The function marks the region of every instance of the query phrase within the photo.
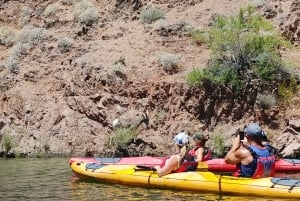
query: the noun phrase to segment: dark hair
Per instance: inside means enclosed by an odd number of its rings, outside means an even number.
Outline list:
[[[262,146],[263,146],[263,142],[262,144],[263,141],[261,136],[253,135],[246,135],[246,136],[258,144]]]

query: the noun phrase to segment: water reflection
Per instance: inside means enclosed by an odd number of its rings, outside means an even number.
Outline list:
[[[135,187],[113,184],[106,184],[95,182],[88,182],[80,180],[73,176],[68,163],[68,159],[18,159],[6,160],[0,159],[0,201],[14,201],[18,200],[27,201],[37,201],[41,200],[46,201],[78,201],[109,200],[115,201],[124,200],[136,201],[165,200],[179,201],[186,200],[192,201],[195,200],[212,201],[216,200],[221,201],[242,201],[249,200],[249,197],[239,197],[227,195],[223,196],[193,192],[168,190],[152,189]],[[254,201],[264,201],[268,200],[277,201],[288,200],[286,199],[250,198]],[[299,174],[295,175],[299,177]]]

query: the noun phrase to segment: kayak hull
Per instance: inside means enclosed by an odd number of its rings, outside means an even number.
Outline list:
[[[231,176],[224,176],[205,171],[186,172],[169,174],[162,177],[158,177],[157,173],[146,168],[144,169],[134,165],[107,165],[91,163],[77,162],[73,162],[70,164],[73,172],[80,178],[88,178],[103,182],[114,183],[138,186],[151,187],[156,187],[166,189],[170,189],[187,190],[199,192],[219,193],[226,194],[246,195],[285,198],[300,198],[300,181],[284,178],[271,178],[273,177],[256,179],[235,177]]]
[[[153,166],[162,164],[164,157],[159,157],[144,156],[140,157],[134,157],[112,158],[85,158],[75,157],[70,159],[69,161],[70,165],[73,162],[80,162],[93,163],[108,164],[131,165],[138,165]],[[300,160],[298,159],[281,159],[275,162],[275,169],[276,173],[284,172],[285,173],[291,173],[300,172]],[[234,172],[236,167],[235,165],[227,164],[225,163],[224,159],[216,158],[217,159],[213,159],[206,161],[202,162],[206,164],[207,164],[207,170],[214,172]]]

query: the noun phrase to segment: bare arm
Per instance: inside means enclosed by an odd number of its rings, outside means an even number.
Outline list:
[[[197,159],[196,160],[197,162],[201,162],[203,160],[204,154],[204,148],[202,147],[200,147],[197,151],[196,155],[197,153]]]
[[[241,152],[241,148],[240,150],[241,145],[240,140],[238,135],[233,141],[233,145],[229,151],[226,155],[224,159],[227,164],[237,164],[241,162],[242,161]]]

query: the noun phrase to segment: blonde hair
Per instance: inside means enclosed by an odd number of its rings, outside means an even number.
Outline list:
[[[183,158],[185,155],[187,151],[187,146],[186,145],[181,147],[180,148],[178,145],[179,151],[178,153],[181,158]]]

